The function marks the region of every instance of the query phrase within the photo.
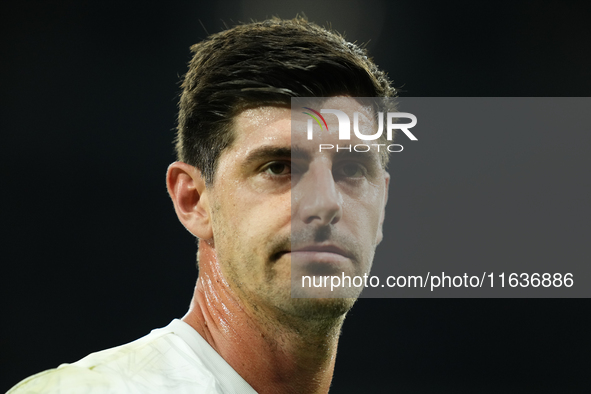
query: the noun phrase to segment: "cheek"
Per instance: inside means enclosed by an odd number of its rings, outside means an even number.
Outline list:
[[[343,207],[344,215],[346,218],[347,225],[356,236],[358,239],[363,240],[369,246],[374,246],[381,241],[381,228],[380,224],[381,218],[381,211],[378,207],[378,203],[373,201],[360,203],[359,200],[352,201]]]
[[[229,243],[231,247],[244,253],[261,253],[268,241],[274,238],[279,234],[287,233],[289,237],[291,214],[291,201],[289,193],[271,194],[257,192],[248,187],[238,187],[229,192],[226,192],[218,199],[219,203],[216,210],[214,225],[214,239],[216,234],[223,239],[224,243]]]
[[[291,201],[288,194],[287,196],[275,196],[253,201],[253,204],[245,208],[244,214],[244,222],[239,224],[246,237],[251,238],[257,243],[264,244],[268,241],[273,239],[278,235],[285,233],[289,236],[291,221]]]

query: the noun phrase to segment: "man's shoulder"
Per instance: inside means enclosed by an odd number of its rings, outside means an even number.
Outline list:
[[[72,364],[62,364],[58,368],[45,371],[27,378],[6,394],[35,394],[39,393],[56,394],[157,393],[222,393],[215,377],[209,369],[205,367],[202,360],[183,339],[170,330],[165,329],[153,330],[150,334],[137,340],[121,346],[93,353]]]
[[[22,381],[6,393],[9,394],[72,394],[79,393],[90,394],[100,394],[112,392],[108,377],[101,374],[85,368],[78,367],[73,364],[64,364],[58,368],[47,370],[32,376]]]

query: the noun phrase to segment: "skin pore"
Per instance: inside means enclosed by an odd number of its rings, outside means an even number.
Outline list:
[[[182,320],[192,326],[258,393],[327,393],[332,379],[339,333],[346,314],[354,302],[355,298],[291,298],[291,272],[308,273],[314,265],[341,270],[351,275],[369,271],[375,247],[380,241],[389,177],[381,166],[377,155],[367,155],[360,161],[341,155],[316,152],[318,143],[334,139],[334,135],[320,134],[314,143],[291,135],[291,109],[279,107],[260,107],[243,111],[234,119],[235,141],[220,157],[213,185],[206,186],[197,168],[181,162],[173,163],[168,170],[167,185],[179,219],[192,234],[199,238],[199,276],[190,308]],[[310,293],[302,296],[316,297],[320,294]]]

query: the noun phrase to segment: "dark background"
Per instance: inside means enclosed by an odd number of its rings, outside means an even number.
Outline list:
[[[186,71],[190,45],[230,24],[275,15],[292,18],[299,11],[321,25],[328,21],[351,40],[366,43],[377,63],[388,72],[403,96],[588,96],[591,91],[591,15],[584,3],[549,1],[479,2],[370,1],[278,2],[274,1],[166,2],[97,2],[73,1],[24,1],[2,5],[1,18],[2,178],[2,331],[0,337],[0,391],[5,390],[30,374],[81,358],[90,352],[132,341],[186,313],[196,279],[194,239],[178,222],[164,187],[166,166],[174,160],[172,141],[180,76]],[[333,393],[387,392],[420,393],[460,393],[589,392],[591,318],[588,299],[555,300],[551,299],[361,299],[348,318],[341,339],[333,387]],[[422,196],[425,206],[434,205],[438,194]]]

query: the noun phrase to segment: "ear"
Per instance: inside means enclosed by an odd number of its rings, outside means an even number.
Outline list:
[[[377,244],[378,244],[382,241],[383,237],[383,223],[385,219],[385,208],[387,204],[388,199],[389,187],[390,176],[388,172],[385,171],[384,182],[385,182],[384,197],[382,209],[380,215],[380,219],[377,237]]]
[[[190,233],[199,238],[207,240],[213,238],[213,233],[211,219],[211,213],[208,198],[208,193],[205,186],[205,181],[202,177],[200,171],[195,167],[182,162],[174,162],[168,167],[166,180],[168,192],[173,202],[176,213],[180,221]]]

